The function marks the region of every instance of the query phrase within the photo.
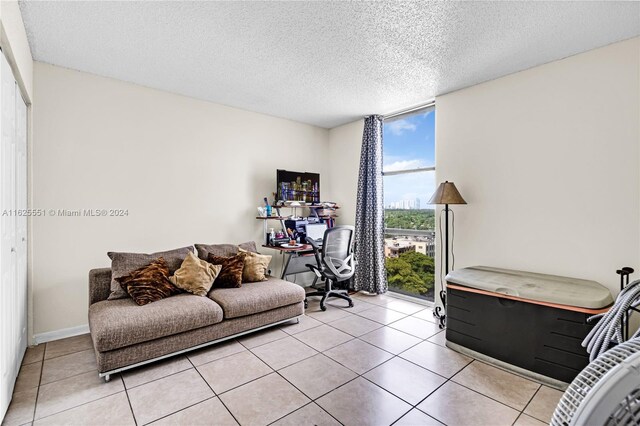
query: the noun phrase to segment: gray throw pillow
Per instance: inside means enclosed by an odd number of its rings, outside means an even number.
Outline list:
[[[194,244],[199,258],[208,262],[208,255],[210,254],[217,257],[228,257],[236,255],[239,251],[239,248],[250,252],[257,253],[256,245],[254,241],[250,241],[238,245],[230,244],[214,244],[210,245],[202,244]]]
[[[107,252],[107,254],[112,261],[111,270],[112,270],[111,289],[111,293],[107,300],[126,298],[130,296],[122,289],[120,284],[117,280],[140,268],[148,265],[158,258],[163,257],[169,269],[169,275],[173,275],[174,272],[179,269],[189,252],[194,252],[193,246],[181,248],[168,251],[149,254],[137,253]]]

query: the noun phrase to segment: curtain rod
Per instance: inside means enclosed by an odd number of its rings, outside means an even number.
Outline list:
[[[383,116],[384,119],[387,119],[402,115],[416,111],[422,109],[434,106],[435,104],[435,100],[434,100],[429,101],[429,102],[412,107],[403,110],[388,114],[384,115]]]

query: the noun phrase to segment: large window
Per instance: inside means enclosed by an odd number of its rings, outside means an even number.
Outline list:
[[[426,204],[435,190],[435,108],[434,106],[385,120],[384,127],[384,162],[383,166],[385,218],[385,249],[387,275],[390,290],[396,292],[433,301],[434,294],[435,220],[434,206]]]

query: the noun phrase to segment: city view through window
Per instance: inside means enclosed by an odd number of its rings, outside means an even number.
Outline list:
[[[436,188],[435,175],[435,107],[430,107],[421,110],[386,120],[384,124],[383,149],[383,162],[385,219],[385,236],[384,241],[385,263],[390,291],[434,301],[435,216],[434,206],[426,204]]]

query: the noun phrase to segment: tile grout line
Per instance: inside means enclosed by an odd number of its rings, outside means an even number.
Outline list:
[[[522,412],[522,414],[525,414],[524,412],[526,409],[531,403],[535,397],[540,391],[544,385],[542,383],[541,385],[534,394],[525,407]],[[527,414],[529,416],[544,423],[546,423],[546,421],[544,420],[539,419],[539,418],[532,414]]]
[[[42,358],[38,360],[26,363],[24,361],[24,356],[20,367],[33,364],[39,362],[44,362],[44,350],[43,348],[42,357]],[[29,346],[27,347],[27,351],[30,349],[32,349],[38,346],[38,345],[34,346]],[[46,343],[42,343],[43,347],[46,346]],[[26,357],[26,353],[25,351],[25,355]]]
[[[43,350],[42,358],[42,362],[38,384],[36,391],[36,396],[34,404],[31,422],[35,422],[35,415],[37,408],[38,401],[40,392],[40,388],[42,379],[42,375],[44,370],[44,363],[45,359],[44,359],[46,351],[46,346],[47,344],[45,342],[45,346]]]
[[[135,425],[138,426],[138,421],[137,419],[134,411],[132,405],[127,389],[126,384],[124,380],[124,376],[122,374],[118,374],[119,377],[122,382],[122,385],[124,389],[125,397],[127,398],[127,402],[129,406],[131,414],[133,418],[134,422]]]
[[[262,343],[251,348],[247,347],[240,339],[236,339],[237,342],[243,346],[246,350],[250,350],[276,341],[281,340],[285,338],[290,336],[289,334],[280,329],[280,327],[275,327],[265,330],[261,330],[261,332],[265,334],[276,330],[281,331],[286,334],[286,336],[277,338],[268,342]],[[256,333],[256,335],[251,336],[254,337],[262,333]]]
[[[208,382],[202,375],[201,373],[190,360],[188,360],[198,374],[211,390],[213,393],[215,398],[216,396],[223,406],[232,417],[237,424],[240,425],[240,423],[233,413],[231,411],[224,402],[220,396],[211,386]]]
[[[80,352],[89,351],[87,350],[95,351],[94,347],[92,345],[91,347],[82,349],[79,349],[72,352],[66,353],[48,358],[43,359],[43,362],[46,361],[52,360],[71,355],[76,354]]]
[[[50,382],[40,384],[39,386],[45,386],[65,380],[75,377],[94,371],[94,369],[97,369],[97,366],[96,366],[90,370],[84,371],[54,380]],[[43,371],[44,369],[44,364],[43,366]]]
[[[123,390],[107,395],[103,396],[99,398],[76,405],[47,415],[37,419],[32,420],[33,424],[34,423],[43,419],[49,418],[56,415],[75,409],[91,403],[96,402],[101,400],[118,394],[122,392],[126,392]],[[29,424],[31,423],[26,423]]]
[[[197,366],[195,366],[187,353],[183,354],[196,369],[201,366],[203,366],[219,360],[222,359],[235,355],[244,351],[250,350],[245,347],[241,343],[234,339],[233,341],[230,340],[226,342],[235,342],[241,345],[243,348],[242,350],[234,353],[222,356],[219,358],[200,364]],[[200,349],[201,350],[213,349],[220,348],[214,344],[208,347]],[[192,352],[190,353],[192,354],[199,351],[197,350]],[[156,380],[158,379],[154,379],[154,381]]]
[[[337,421],[330,413],[326,412],[326,411],[307,396],[307,398],[311,400],[310,401],[302,406],[289,413],[288,413],[281,417],[267,424],[267,426],[273,425],[274,424],[290,415],[295,413],[312,404],[316,405],[317,406],[328,415]],[[343,423],[337,422],[341,424]]]
[[[176,411],[160,417],[140,426],[145,426],[150,425],[159,421],[166,418],[179,413],[183,411],[193,407],[199,404],[203,403],[212,399],[219,398],[214,393],[214,395],[197,402],[180,409]]]
[[[261,362],[267,366],[271,371],[271,372],[264,374],[262,374],[259,376],[247,381],[234,386],[221,392],[217,393],[212,389],[214,392],[218,397],[236,389],[242,386],[246,385],[262,378],[275,372],[275,370],[263,361],[258,357],[255,354],[251,353],[254,356]],[[206,381],[197,368],[196,369],[201,376]]]
[[[183,372],[187,371],[193,367],[187,367],[187,368],[167,374],[164,376],[133,386],[129,387],[128,388],[125,381],[124,383],[124,374],[123,376],[123,380],[125,388],[125,390],[132,390],[148,384],[151,383],[155,382],[162,379],[176,375]]]
[[[333,415],[325,410],[325,409],[315,402],[316,399],[310,397],[300,389],[288,380],[278,371],[274,369],[274,372],[293,387],[308,399],[309,399],[309,403],[306,404],[292,411],[270,423],[271,424],[287,416],[312,403],[316,405],[330,416],[340,423]]]

